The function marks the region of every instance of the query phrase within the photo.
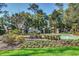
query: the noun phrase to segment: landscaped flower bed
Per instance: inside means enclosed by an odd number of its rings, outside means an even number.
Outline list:
[[[27,41],[19,45],[18,44],[18,48],[45,48],[58,47],[71,46],[79,46],[79,41],[69,40],[70,41],[62,40],[27,40]]]
[[[4,35],[3,40],[2,41],[7,44],[11,46],[16,46],[16,50],[18,48],[46,48],[57,47],[70,46],[79,46],[79,40],[64,40],[60,39],[60,36],[58,35],[43,35],[45,36],[41,35],[34,35],[26,37],[22,36],[24,35],[13,34],[12,33]],[[42,39],[42,37],[43,37],[43,38]],[[4,40],[4,38],[5,38],[5,39]]]

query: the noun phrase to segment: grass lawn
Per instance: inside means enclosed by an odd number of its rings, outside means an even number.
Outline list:
[[[3,50],[1,51],[0,49],[0,56],[78,56],[79,54],[79,47],[62,47],[58,48],[31,48],[18,50]]]

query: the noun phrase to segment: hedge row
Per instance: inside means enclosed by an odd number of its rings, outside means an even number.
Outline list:
[[[70,46],[79,46],[79,41],[71,41],[59,40],[28,40],[23,43],[19,45],[18,44],[18,48],[46,48],[57,47]]]

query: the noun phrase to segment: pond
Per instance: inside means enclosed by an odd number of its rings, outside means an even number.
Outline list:
[[[78,40],[79,38],[79,36],[73,35],[62,35],[61,34],[60,39],[62,39],[65,40],[63,39],[68,40]]]

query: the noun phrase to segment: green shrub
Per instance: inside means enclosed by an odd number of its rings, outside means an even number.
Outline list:
[[[21,34],[21,30],[17,29],[12,30],[10,33],[17,34]]]
[[[29,40],[19,45],[18,48],[43,48],[52,47],[56,47],[56,46],[60,47],[62,45],[55,43],[53,42],[55,41],[45,40]]]
[[[1,27],[0,28],[0,35],[6,34],[5,33],[5,29]]]
[[[10,45],[14,44],[15,40],[14,41],[15,37],[14,38],[12,34],[5,34],[3,37],[3,41],[4,43],[8,43],[9,45],[12,44]]]
[[[60,38],[60,36],[56,35],[44,35],[44,38],[50,40],[59,40]]]
[[[14,34],[12,33],[8,33],[10,34],[5,34],[3,37],[3,42],[8,43],[6,44],[12,45],[18,43],[23,43],[25,40],[23,36],[23,35]]]

